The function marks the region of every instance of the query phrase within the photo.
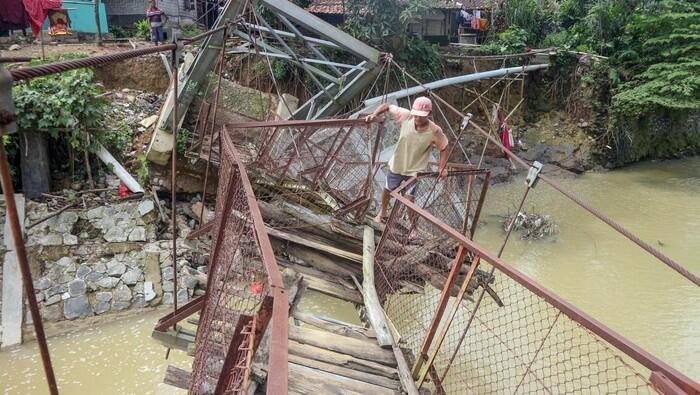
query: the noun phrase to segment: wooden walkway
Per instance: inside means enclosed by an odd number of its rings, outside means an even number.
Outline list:
[[[290,325],[288,346],[289,358],[289,394],[401,394],[401,388],[395,355],[391,349],[381,348],[376,341],[373,330],[294,308],[290,315],[296,325]],[[181,327],[177,334],[173,331],[163,332],[153,331],[153,337],[167,346],[187,351],[193,356],[195,330]],[[179,388],[187,389],[189,385],[189,372],[169,365],[164,382]],[[253,363],[253,386],[264,382],[266,373],[264,365]],[[189,325],[198,325],[198,319],[194,317],[188,320]],[[304,280],[303,289],[315,289],[308,286]],[[303,292],[298,295],[297,302],[303,298]],[[255,393],[265,393],[261,390]]]
[[[290,319],[288,350],[289,394],[403,394],[396,354],[392,348],[382,348],[378,343],[373,329],[298,309],[308,290],[319,292],[353,305],[358,313],[358,321],[364,303],[359,281],[362,277],[362,264],[353,258],[361,255],[341,251],[336,254],[326,252],[323,244],[317,246],[305,239],[286,247],[287,252],[291,252],[295,262],[282,258],[278,258],[290,301]],[[165,332],[153,331],[152,337],[167,347],[187,351],[189,355],[194,356],[194,342],[198,317],[194,315],[176,331],[172,330]],[[256,390],[248,393],[264,393],[266,365],[259,349],[253,363],[251,384]],[[183,389],[189,388],[190,372],[169,365],[163,382]],[[284,234],[278,235],[278,239],[288,242],[294,238]]]

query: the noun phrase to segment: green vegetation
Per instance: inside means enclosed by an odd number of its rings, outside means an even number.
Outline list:
[[[137,155],[137,174],[140,185],[147,185],[150,177],[150,172],[148,163],[149,163],[147,158],[145,154]]]
[[[143,19],[138,21],[133,25],[133,29],[135,33],[135,37],[140,38],[146,40],[150,40],[150,27],[148,19]]]
[[[87,154],[95,151],[98,141],[118,159],[124,159],[124,152],[129,150],[132,144],[132,130],[123,119],[118,119],[111,114],[109,103],[102,95],[102,87],[93,81],[93,71],[89,69],[77,69],[46,77],[34,78],[25,83],[16,85],[13,89],[13,97],[17,112],[17,125],[22,130],[46,133],[52,147],[50,154],[51,160],[56,169],[70,167],[72,172],[75,168],[75,162],[82,162]],[[85,55],[68,53],[61,56],[59,60],[80,58]],[[16,149],[16,141],[4,140],[9,146],[11,159]]]
[[[443,75],[440,55],[436,46],[424,41],[409,36],[406,30],[406,26],[408,21],[421,15],[428,9],[432,2],[428,0],[349,0],[345,2],[346,12],[346,19],[344,29],[357,38],[382,50],[393,54],[396,60],[406,68],[408,72],[420,80],[427,81],[438,79]]]
[[[183,26],[181,31],[182,33],[182,37],[188,38],[191,37],[198,35],[204,32],[204,30],[203,30],[195,24],[189,24]]]
[[[92,82],[93,72],[89,69],[78,69],[52,76],[32,79],[25,84],[18,85],[13,90],[13,95],[17,109],[18,118],[17,122],[20,129],[48,132],[53,138],[66,137],[73,148],[78,148],[88,146],[87,132],[97,128],[102,125],[103,114],[108,108],[106,100],[98,96],[100,92],[100,87]]]
[[[560,49],[587,53],[604,57],[579,59],[572,54],[560,53],[553,65],[553,80],[571,80],[567,75],[580,74],[578,87],[571,83],[567,87],[570,96],[557,98],[569,103],[572,95],[584,93],[589,96],[588,103],[600,121],[594,133],[602,147],[613,146],[603,154],[612,163],[624,163],[650,157],[669,157],[690,153],[700,152],[700,133],[691,125],[695,116],[700,115],[700,3],[693,0],[506,0],[495,16],[495,28],[485,46],[490,53],[515,53],[527,48],[556,47]]]

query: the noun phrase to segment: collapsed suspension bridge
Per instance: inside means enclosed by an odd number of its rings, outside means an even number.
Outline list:
[[[318,90],[305,103],[293,109],[273,80],[277,95],[291,120],[257,120],[217,127],[219,88],[210,111],[199,122],[188,154],[218,168],[215,218],[187,237],[212,237],[206,293],[160,320],[152,336],[171,346],[193,353],[192,372],[170,368],[166,380],[195,394],[226,393],[436,393],[621,392],[700,393],[700,385],[594,319],[501,259],[514,226],[510,225],[498,252],[494,253],[473,241],[489,186],[490,170],[481,166],[488,143],[504,151],[517,164],[530,171],[518,212],[539,180],[558,191],[696,285],[700,279],[567,190],[504,147],[498,139],[432,90],[477,79],[517,75],[543,68],[546,64],[524,65],[423,84],[390,58],[285,1],[244,2],[229,0],[213,30],[188,40],[205,40],[193,63],[181,75],[177,58],[183,41],[163,46],[2,72],[2,133],[14,131],[11,97],[11,82],[158,52],[171,52],[174,66],[170,92],[150,149],[171,154],[172,186],[177,185],[176,135],[186,112],[218,57],[217,79],[220,85],[229,36],[244,40],[230,52],[261,55],[269,67],[271,57],[285,58],[305,71]],[[406,98],[427,91],[437,104],[436,116],[442,117],[467,163],[451,162],[449,175],[443,180],[431,171],[412,178],[400,188],[417,188],[415,202],[394,191],[395,203],[386,226],[364,226],[385,167],[380,158],[392,133],[387,124],[356,119],[379,103]],[[306,288],[323,292],[363,307],[370,328],[353,325],[299,310]],[[26,294],[34,294],[17,215],[4,148],[0,147],[0,174]],[[50,392],[58,393],[36,300],[28,299]],[[483,136],[483,148],[477,162],[458,143],[466,132]],[[356,60],[355,64],[329,61],[317,48],[320,44],[343,50]],[[392,72],[405,86],[392,94],[386,89]],[[173,261],[176,266],[176,221],[172,221]],[[263,7],[276,18],[273,23],[263,18],[256,5]],[[385,85],[379,97],[368,98],[374,87]],[[306,48],[306,54],[298,54],[292,40]],[[419,242],[408,236],[416,230],[422,236]],[[175,219],[176,195],[173,187],[172,211]],[[185,320],[198,328],[192,331],[182,325]],[[450,117],[463,123],[453,129]],[[289,318],[306,325],[289,326]],[[314,264],[301,265],[299,255]]]

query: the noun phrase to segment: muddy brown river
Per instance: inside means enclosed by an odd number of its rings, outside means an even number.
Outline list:
[[[504,252],[504,259],[607,325],[696,380],[700,381],[700,289],[579,208],[575,208],[568,200],[542,183],[530,195],[524,209],[551,215],[559,224],[559,234],[547,240],[523,241],[515,235]],[[696,274],[700,274],[700,157],[675,161],[649,162],[610,172],[590,173],[574,179],[561,181],[568,188]],[[167,311],[161,310],[118,320],[83,330],[49,338],[49,344],[61,392],[65,394],[169,394],[183,393],[161,383],[167,364],[188,368],[192,360],[182,352],[172,351],[165,361],[165,349],[149,338],[154,322]],[[48,394],[34,341],[20,347],[0,352],[0,394]],[[514,210],[524,190],[521,179],[512,183],[490,187],[476,240],[496,251],[503,236],[502,215]],[[300,308],[354,323],[359,322],[353,306],[316,293],[308,293]]]

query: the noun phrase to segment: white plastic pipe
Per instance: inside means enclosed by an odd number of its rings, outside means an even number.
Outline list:
[[[445,79],[432,82],[393,92],[386,95],[387,100],[394,100],[403,98],[421,93],[428,89],[432,90],[451,85],[475,81],[487,78],[492,78],[505,76],[509,74],[513,74],[538,70],[548,68],[549,64],[536,64],[533,65],[513,67],[474,73]],[[386,97],[383,95],[364,100],[364,106],[370,108],[380,103]]]
[[[129,189],[132,193],[144,193],[143,189],[140,185],[118,161],[107,151],[105,147],[98,142],[96,142],[97,148],[96,154],[100,160],[102,160],[108,167],[112,169],[115,174]]]

